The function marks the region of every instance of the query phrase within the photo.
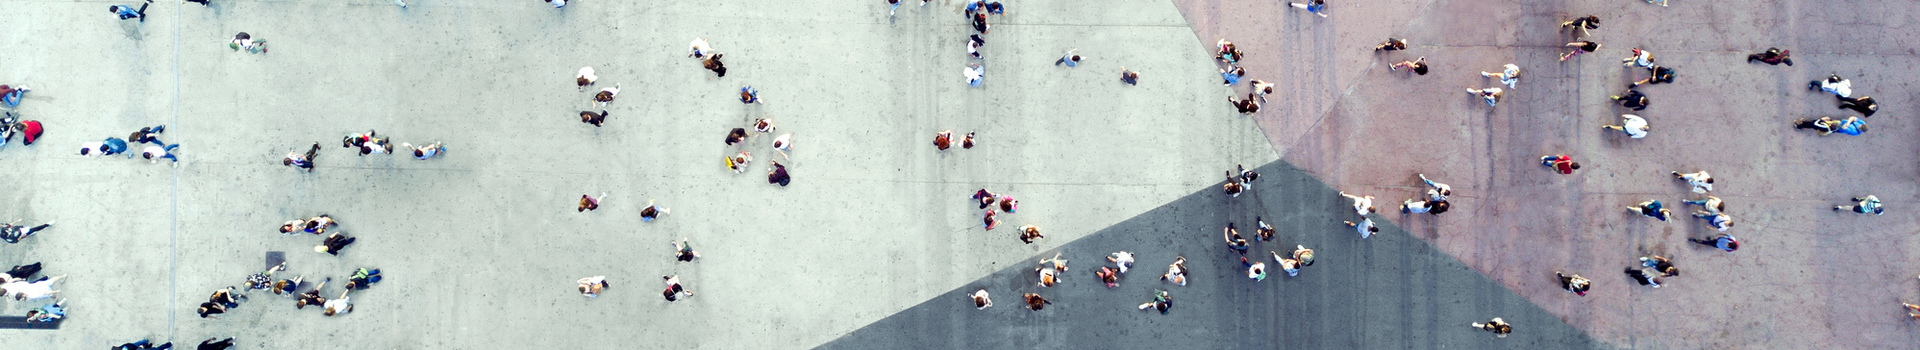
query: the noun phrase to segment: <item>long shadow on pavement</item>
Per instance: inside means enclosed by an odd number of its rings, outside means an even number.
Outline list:
[[[1013,266],[895,314],[820,346],[825,349],[1195,348],[1412,349],[1587,349],[1610,348],[1383,219],[1380,233],[1365,241],[1341,222],[1355,218],[1348,200],[1290,164],[1275,161],[1256,170],[1263,175],[1252,191],[1231,199],[1216,184],[1056,249],[1071,263],[1063,282],[1051,288],[1040,288],[1032,264]],[[1252,240],[1255,215],[1261,215],[1279,231],[1274,242],[1255,242],[1247,258],[1263,258],[1276,267],[1266,251],[1290,252],[1297,243],[1316,250],[1317,262],[1292,278],[1277,270],[1261,283],[1246,278],[1237,254],[1224,247],[1221,228],[1231,219]],[[1116,288],[1105,288],[1094,275],[1108,253],[1124,250],[1136,253],[1138,261]],[[1158,280],[1178,254],[1187,257],[1192,282],[1186,287]],[[1135,309],[1156,289],[1170,289],[1175,305],[1167,315]],[[1499,316],[1514,325],[1515,333],[1502,340],[1468,325]],[[1038,292],[1055,303],[1040,311],[1025,310],[1020,294]],[[996,306],[976,311],[965,295],[986,287]],[[1399,199],[1378,198],[1375,205],[1395,216]],[[991,239],[1013,239],[1014,228],[992,230]],[[1050,250],[1029,261],[1054,256]]]

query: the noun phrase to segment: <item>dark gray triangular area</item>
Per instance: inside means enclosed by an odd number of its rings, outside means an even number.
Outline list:
[[[1355,217],[1348,201],[1310,175],[1282,161],[1259,167],[1262,176],[1252,191],[1234,199],[1224,195],[1217,184],[1058,248],[1071,263],[1064,282],[1052,288],[1037,287],[1032,261],[1053,255],[1051,251],[885,318],[819,347],[826,349],[1017,349],[1040,348],[1129,349],[1236,349],[1269,348],[1328,349],[1586,349],[1609,348],[1418,238],[1380,219],[1382,232],[1365,241],[1341,222]],[[1261,283],[1246,278],[1238,255],[1225,247],[1220,230],[1230,219],[1252,240],[1254,215],[1261,215],[1279,231],[1274,242],[1255,242],[1248,258],[1266,258],[1269,250],[1291,251],[1297,243],[1316,250],[1317,261],[1294,278],[1277,271]],[[1094,275],[1108,253],[1120,250],[1135,252],[1139,260],[1116,288],[1106,288]],[[1178,254],[1187,257],[1193,282],[1180,287],[1157,279]],[[1167,315],[1135,309],[1156,289],[1169,289],[1176,303]],[[1469,327],[1469,323],[1500,316],[1515,326],[1515,334],[1503,339]],[[1043,311],[1027,311],[1018,296],[1035,291],[1055,302]],[[984,286],[997,305],[977,311],[965,295]],[[1398,198],[1378,198],[1375,204],[1390,215],[1397,215]]]

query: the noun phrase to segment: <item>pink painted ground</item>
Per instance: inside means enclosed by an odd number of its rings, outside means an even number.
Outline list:
[[[1204,44],[1225,36],[1247,52],[1249,77],[1276,82],[1280,89],[1256,120],[1285,159],[1344,191],[1377,195],[1385,206],[1419,193],[1418,172],[1453,185],[1455,210],[1442,216],[1387,214],[1388,218],[1603,341],[1634,348],[1894,348],[1920,341],[1920,322],[1909,322],[1897,302],[1920,302],[1920,239],[1913,238],[1920,206],[1913,183],[1920,175],[1920,123],[1915,122],[1916,21],[1920,3],[1892,1],[1673,2],[1666,8],[1639,2],[1404,0],[1358,3],[1335,0],[1330,18],[1320,18],[1277,1],[1176,0]],[[1714,234],[1701,220],[1683,216],[1665,223],[1627,213],[1625,207],[1650,198],[1676,206],[1693,195],[1667,172],[1703,170],[1717,175],[1716,196],[1726,200],[1744,249],[1732,254],[1687,243],[1686,238]],[[1832,72],[1853,79],[1856,95],[1873,95],[1883,107],[1864,136],[1819,136],[1789,127],[1792,118],[1842,115],[1831,95],[1807,91],[1806,82]],[[1680,71],[1675,84],[1641,87],[1654,104],[1638,114],[1650,120],[1653,135],[1637,140],[1599,128],[1625,112],[1606,98],[1647,73],[1619,65],[1634,46],[1654,51],[1657,61]],[[1660,290],[1638,286],[1620,272],[1645,251],[1671,256],[1684,272]],[[1563,63],[1556,60],[1569,36],[1556,31],[1559,22],[1590,13],[1604,19],[1590,38],[1605,45],[1601,50]],[[1516,62],[1525,76],[1496,109],[1462,90],[1498,84],[1477,74]],[[1880,196],[1889,210],[1883,217],[1833,212],[1830,207],[1866,193]],[[1746,55],[1774,45],[1793,50],[1796,67],[1743,63]],[[1539,155],[1574,154],[1586,167],[1572,176],[1558,175],[1538,165]],[[1558,289],[1555,270],[1580,273],[1596,281],[1592,292],[1581,298]],[[1387,64],[1426,55],[1434,70],[1424,77],[1389,71]],[[1390,36],[1411,39],[1409,51],[1375,53],[1370,47]]]

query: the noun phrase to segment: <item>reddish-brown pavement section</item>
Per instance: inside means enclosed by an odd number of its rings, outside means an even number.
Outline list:
[[[1915,239],[1920,123],[1915,122],[1916,27],[1920,1],[1821,1],[1735,2],[1675,0],[1667,8],[1638,1],[1332,0],[1330,18],[1320,18],[1277,1],[1176,0],[1204,45],[1226,37],[1246,51],[1249,78],[1274,81],[1280,88],[1256,119],[1284,159],[1344,191],[1376,195],[1386,217],[1601,340],[1629,348],[1853,349],[1902,347],[1920,341],[1920,323],[1909,321],[1898,302],[1920,302],[1920,239]],[[1882,106],[1863,136],[1817,136],[1788,126],[1794,118],[1843,115],[1832,96],[1806,90],[1807,82],[1832,72],[1851,78],[1855,94],[1874,96]],[[1650,121],[1653,135],[1639,140],[1600,129],[1624,112],[1607,99],[1647,73],[1620,65],[1634,46],[1652,50],[1658,63],[1680,71],[1674,84],[1641,87],[1654,103],[1639,114]],[[1678,203],[1695,195],[1667,173],[1708,169],[1718,180],[1713,194],[1727,201],[1743,249],[1727,254],[1685,241],[1715,233]],[[1455,210],[1440,216],[1397,214],[1390,207],[1422,190],[1416,172],[1453,185]],[[1670,255],[1684,272],[1659,290],[1638,286],[1622,273],[1642,253]],[[1561,21],[1588,14],[1601,16],[1604,24],[1589,37],[1605,47],[1563,63],[1556,60],[1569,36],[1556,30]],[[1463,91],[1499,83],[1479,75],[1508,63],[1522,66],[1523,78],[1496,109]],[[1889,210],[1883,217],[1834,212],[1831,207],[1867,193],[1881,197]],[[1683,215],[1665,223],[1630,214],[1623,208],[1646,199],[1659,199]],[[1747,54],[1775,46],[1793,50],[1796,67],[1743,63]],[[1538,165],[1538,156],[1571,153],[1586,167],[1572,176],[1557,175]],[[1558,289],[1555,270],[1580,273],[1596,281],[1589,296],[1578,297]],[[1390,71],[1387,64],[1426,55],[1434,70],[1425,77]],[[1409,51],[1376,53],[1369,48],[1388,37],[1410,38]],[[1246,92],[1244,84],[1220,95]]]

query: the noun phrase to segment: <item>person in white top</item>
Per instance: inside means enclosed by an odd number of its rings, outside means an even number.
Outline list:
[[[1265,96],[1274,92],[1274,88],[1275,84],[1256,79],[1249,82],[1253,91],[1261,102],[1266,102]]]
[[[1358,214],[1364,216],[1377,211],[1373,204],[1374,196],[1357,196],[1348,194],[1344,192],[1340,192],[1340,195],[1354,200],[1353,207]]]
[[[413,154],[417,159],[424,160],[435,156],[439,154],[444,150],[441,142],[436,142],[420,147],[415,147],[407,143],[403,143],[403,147],[411,149]]]
[[[1623,125],[1603,125],[1603,129],[1620,131],[1626,134],[1631,138],[1638,139],[1646,137],[1650,128],[1646,120],[1639,116],[1631,114],[1624,114],[1621,116],[1623,120]]]
[[[1700,171],[1695,173],[1680,173],[1676,171],[1671,173],[1675,178],[1684,180],[1691,186],[1694,193],[1707,193],[1712,190],[1713,178],[1710,174],[1704,171]],[[1717,198],[1714,200],[1717,202]]]
[[[1107,259],[1117,265],[1120,273],[1124,274],[1135,261],[1134,254],[1126,251],[1120,251],[1111,254]]]
[[[1347,225],[1355,229],[1360,234],[1363,239],[1369,238],[1373,234],[1378,232],[1378,228],[1374,226],[1374,224],[1370,218],[1364,218],[1361,222],[1357,223],[1350,221],[1344,221]]]
[[[348,294],[352,290],[347,288],[340,297],[330,300],[325,301],[323,305],[323,315],[328,316],[333,316],[350,312],[352,308]]]
[[[1638,48],[1632,48],[1633,55],[1622,59],[1623,66],[1632,67],[1652,68],[1654,59],[1650,51],[1645,50]]]
[[[177,167],[177,157],[169,152],[171,150],[177,147],[178,144],[164,146],[150,145],[145,148],[143,152],[143,157],[150,160],[150,163],[156,163],[159,158],[171,159]]]
[[[783,156],[783,159],[790,159],[786,151],[791,150],[792,142],[792,133],[788,133],[776,137],[772,142],[771,147]]]
[[[754,126],[754,131],[761,133],[770,133],[777,129],[771,118],[760,118],[755,121]]]
[[[66,276],[64,275],[43,278],[30,283],[23,280],[16,280],[4,284],[0,284],[0,295],[11,297],[17,300],[34,300],[50,298],[59,293],[59,291],[52,289],[52,285]]]
[[[576,83],[579,91],[584,91],[584,87],[594,84],[598,78],[593,68],[589,66],[580,68],[576,77]]]
[[[977,309],[984,309],[992,306],[992,302],[986,289],[983,288],[969,295],[969,299],[973,301]]]
[[[970,86],[976,87],[980,86],[984,76],[984,68],[982,65],[975,63],[968,63],[967,67],[963,68],[963,74],[967,79]]]
[[[1850,84],[1850,80],[1844,79],[1834,74],[1824,80],[1811,81],[1808,88],[1812,89],[1816,89],[1834,94],[1840,97],[1850,97],[1851,93]]]
[[[1040,266],[1035,269],[1041,281],[1037,284],[1041,287],[1050,287],[1057,283],[1059,273],[1064,273],[1067,269],[1067,261],[1060,258],[1061,253],[1057,253],[1054,257],[1049,259],[1044,258],[1039,261]]]
[[[1423,175],[1425,174],[1417,174],[1418,177],[1429,187],[1428,196],[1431,201],[1444,201],[1451,195],[1450,186],[1446,184],[1432,181]]]
[[[551,4],[556,8],[561,8],[565,6],[566,0],[547,0],[545,1]]]
[[[621,85],[617,82],[615,87],[604,88],[593,96],[592,100],[596,103],[599,108],[604,109],[609,102],[613,101],[621,89]]]
[[[691,42],[690,55],[688,56],[700,59],[704,59],[711,54],[715,51],[710,47],[710,43],[706,40],[702,38],[696,38]]]
[[[1176,261],[1169,265],[1169,271],[1163,275],[1162,279],[1174,282],[1182,286],[1187,286],[1187,278],[1186,269],[1184,265],[1185,260],[1184,257],[1177,256]]]
[[[1500,78],[1501,83],[1509,87],[1514,89],[1520,76],[1520,69],[1514,64],[1505,64],[1505,68],[1502,73],[1482,72],[1483,77],[1496,77]]]
[[[582,278],[578,280],[578,289],[583,296],[590,298],[596,298],[603,289],[610,286],[606,280],[605,276],[594,276],[592,277]]]

